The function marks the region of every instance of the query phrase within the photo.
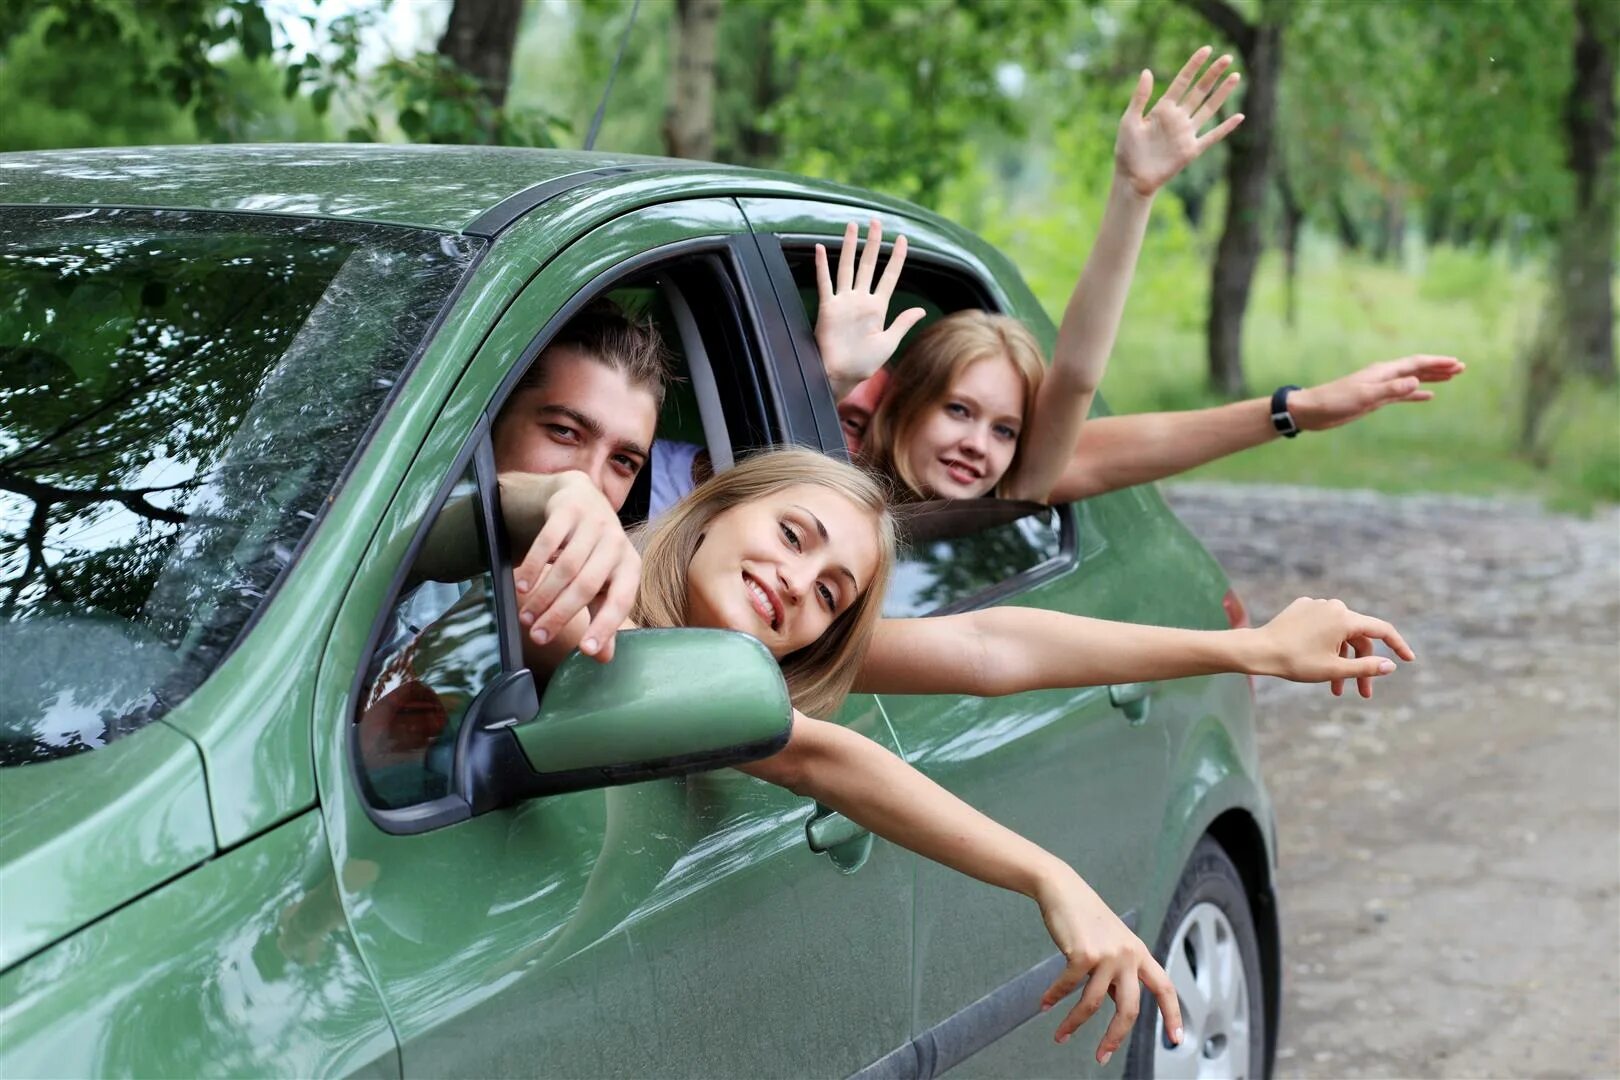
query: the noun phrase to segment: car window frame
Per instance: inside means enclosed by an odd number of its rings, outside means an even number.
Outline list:
[[[837,415],[835,402],[809,319],[788,261],[790,251],[813,250],[815,243],[829,244],[825,235],[795,231],[791,232],[758,232],[760,249],[793,343],[798,370],[817,413],[817,428],[821,451],[847,461],[849,456]],[[1075,504],[1071,502],[1049,506],[1059,521],[1059,550],[1054,556],[1001,581],[913,617],[930,617],[959,613],[998,605],[1078,568],[1081,562]],[[979,301],[985,311],[1006,313],[1003,295],[984,281],[971,264],[924,244],[908,244],[906,273],[910,274],[914,266],[951,279]],[[892,253],[893,241],[885,241],[881,246],[884,266]],[[838,208],[840,222],[847,218],[848,208]]]
[[[370,683],[370,662],[388,628],[406,580],[440,512],[472,464],[475,471],[480,518],[486,531],[496,592],[493,600],[500,636],[501,672],[480,688],[468,710],[469,720],[489,693],[503,689],[524,670],[516,597],[511,578],[512,561],[498,498],[498,481],[491,441],[494,420],[536,358],[570,318],[620,283],[663,264],[699,259],[708,254],[722,254],[721,280],[729,289],[733,316],[741,330],[739,363],[750,366],[757,375],[773,366],[757,321],[758,301],[750,308],[749,299],[759,280],[745,273],[746,261],[735,254],[756,250],[751,237],[746,235],[691,237],[645,250],[593,276],[551,315],[512,362],[448,468],[389,581],[384,600],[375,615],[348,690],[343,711],[345,768],[354,783],[363,812],[378,829],[392,835],[414,835],[452,825],[475,816],[470,792],[460,790],[460,769],[452,773],[450,793],[409,807],[387,808],[374,803],[359,752],[358,708]],[[773,408],[772,393],[779,379],[767,377],[760,386],[759,421],[774,445],[785,423],[785,409]],[[742,426],[727,423],[731,451],[735,452],[734,435]],[[724,255],[732,256],[733,262],[724,266]]]

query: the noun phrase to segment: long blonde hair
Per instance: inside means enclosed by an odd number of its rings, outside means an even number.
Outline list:
[[[709,522],[725,510],[802,483],[831,488],[874,516],[878,542],[878,562],[869,584],[815,641],[780,660],[794,707],[812,716],[829,717],[839,708],[857,676],[881,611],[882,599],[895,557],[895,528],[882,483],[862,470],[807,449],[777,449],[753,455],[699,485],[649,526],[642,539],[642,581],[631,619],[642,627],[674,627],[688,624],[688,571]]]
[[[909,467],[902,449],[931,410],[947,398],[950,388],[970,364],[985,359],[1008,358],[1024,382],[1023,416],[1027,421],[1046,370],[1040,345],[1026,325],[1009,316],[972,309],[951,313],[924,330],[891,366],[891,380],[871,420],[861,451],[863,464],[903,484],[909,498],[923,498],[922,486]],[[1022,460],[1024,428],[1007,471],[997,481],[994,490],[1001,491],[1014,480]]]

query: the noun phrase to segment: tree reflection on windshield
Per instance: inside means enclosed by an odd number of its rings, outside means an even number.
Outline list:
[[[477,249],[471,241],[395,228],[192,213],[58,210],[0,213],[0,495],[0,658],[9,692],[0,704],[0,766],[91,749],[155,717],[189,694],[224,656],[289,562],[380,406]]]

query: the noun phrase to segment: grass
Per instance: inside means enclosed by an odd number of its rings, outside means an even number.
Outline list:
[[[1538,263],[1510,266],[1505,257],[1444,249],[1428,252],[1420,268],[1409,270],[1346,257],[1321,240],[1302,256],[1296,325],[1286,325],[1281,259],[1268,253],[1257,276],[1245,324],[1245,373],[1256,396],[1285,383],[1309,385],[1338,377],[1368,363],[1420,352],[1456,355],[1470,366],[1460,378],[1437,386],[1433,402],[1391,406],[1343,428],[1277,441],[1190,472],[1189,477],[1376,489],[1389,492],[1529,493],[1555,508],[1585,512],[1620,499],[1620,392],[1581,381],[1570,384],[1552,410],[1549,465],[1538,469],[1515,451],[1522,377],[1518,357],[1538,315],[1542,289]],[[1151,234],[1103,388],[1111,408],[1125,412],[1193,408],[1220,403],[1205,388],[1204,323],[1208,285],[1206,246],[1176,222]],[[1048,310],[1060,314],[1076,272],[1071,248],[1066,252],[1020,249],[1010,246]]]

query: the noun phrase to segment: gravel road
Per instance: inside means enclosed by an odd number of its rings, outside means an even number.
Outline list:
[[[1224,565],[1258,624],[1298,595],[1333,596],[1396,623],[1418,654],[1419,662],[1378,683],[1372,702],[1264,679],[1258,693],[1262,758],[1279,817],[1286,981],[1278,1074],[1309,1077],[1620,1076],[1620,511],[1611,509],[1589,520],[1547,513],[1531,502],[1185,483],[1165,490],[1176,510]]]

